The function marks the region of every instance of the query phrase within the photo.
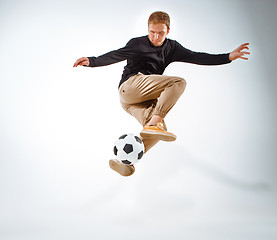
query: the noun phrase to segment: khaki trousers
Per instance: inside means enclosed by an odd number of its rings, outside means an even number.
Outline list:
[[[150,121],[153,115],[158,115],[164,118],[171,109],[175,104],[184,91],[186,86],[186,82],[183,78],[160,75],[146,75],[139,73],[136,75],[132,76],[120,86],[119,90],[120,100],[123,109],[134,117],[144,126]],[[145,147],[145,153],[160,140],[150,139],[142,139]],[[163,122],[165,129],[167,128],[163,120]]]

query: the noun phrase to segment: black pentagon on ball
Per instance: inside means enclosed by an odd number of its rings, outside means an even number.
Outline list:
[[[138,143],[142,143],[142,141],[140,137],[136,136],[134,136],[136,140]]]
[[[130,144],[125,144],[124,148],[123,149],[127,154],[131,153],[133,150],[133,146]]]
[[[113,150],[115,155],[117,155],[118,151],[117,147],[115,145]]]
[[[126,134],[125,134],[121,136],[120,135],[119,139],[123,139],[128,135]]]
[[[138,160],[140,160],[141,159],[143,155],[143,151],[141,151],[138,155]]]
[[[121,161],[123,164],[130,165],[131,163],[131,162],[127,160],[123,160]]]

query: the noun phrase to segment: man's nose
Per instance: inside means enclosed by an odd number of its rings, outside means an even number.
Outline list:
[[[158,33],[155,33],[154,38],[157,39],[158,39],[159,35]]]

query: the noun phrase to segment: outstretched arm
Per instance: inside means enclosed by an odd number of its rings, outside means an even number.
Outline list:
[[[249,46],[249,43],[245,43],[243,44],[242,44],[236,49],[229,54],[229,58],[231,61],[235,60],[239,58],[246,60],[248,60],[248,58],[243,56],[246,54],[250,55],[248,44]],[[249,51],[244,51],[245,49]]]
[[[73,67],[82,66],[94,67],[105,66],[122,61],[126,60],[129,56],[130,57],[136,53],[136,47],[135,42],[131,39],[126,45],[126,46],[117,50],[111,51],[98,57],[84,57],[77,59],[73,66]]]

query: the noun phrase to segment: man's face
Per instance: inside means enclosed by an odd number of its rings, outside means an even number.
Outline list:
[[[166,24],[162,23],[157,23],[155,24],[149,24],[148,29],[148,37],[152,44],[157,47],[162,45],[165,40],[167,35],[168,35],[170,29],[168,28],[167,28]]]

